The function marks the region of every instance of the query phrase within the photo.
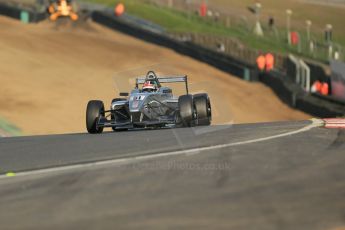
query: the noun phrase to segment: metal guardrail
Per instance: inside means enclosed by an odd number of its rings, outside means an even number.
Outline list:
[[[302,88],[304,85],[304,90],[305,88],[306,92],[310,92],[311,88],[310,71],[310,69],[308,65],[301,59],[299,61],[301,74],[299,75],[302,76],[303,81],[301,81]]]
[[[22,21],[25,23],[35,23],[43,20],[47,17],[46,13],[41,13],[34,10],[26,9],[28,8],[23,8],[13,5],[8,5],[0,2],[0,14],[2,15],[6,15],[6,16],[21,20]]]
[[[255,65],[257,57],[262,53],[256,49],[248,48],[237,39],[225,36],[218,36],[205,34],[193,33],[178,33],[169,33],[169,36],[180,41],[185,42],[191,42],[208,48],[227,55],[231,56],[244,62],[249,63],[252,65]],[[280,54],[271,52],[275,58],[275,68],[281,70],[285,70],[285,56]]]

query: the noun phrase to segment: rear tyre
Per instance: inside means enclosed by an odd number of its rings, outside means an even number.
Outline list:
[[[104,105],[102,101],[97,100],[93,100],[88,102],[86,112],[86,123],[87,131],[92,134],[101,133],[103,132],[103,127],[98,127],[98,121],[101,116],[104,116]]]
[[[211,107],[210,100],[207,94],[197,94],[193,96],[193,100],[196,111],[196,124],[199,126],[207,126],[211,124],[212,115],[211,112]]]
[[[193,100],[193,96],[191,95],[183,95],[179,97],[178,102],[180,116],[179,117],[181,120],[183,126],[187,127],[191,127],[194,123],[194,116],[195,112]]]

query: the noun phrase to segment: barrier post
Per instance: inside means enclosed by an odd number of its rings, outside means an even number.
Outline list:
[[[26,11],[21,11],[20,16],[21,23],[22,22],[26,24],[30,23],[29,22],[30,17],[29,19],[29,13]]]
[[[296,84],[300,84],[301,83],[300,68],[300,63],[296,57],[291,54],[289,54],[288,57],[295,65],[296,68],[295,81]]]
[[[251,79],[250,75],[250,71],[248,67],[247,69],[245,66],[244,70],[244,74],[243,79],[247,81],[250,81]]]
[[[305,90],[308,92],[310,92],[311,89],[310,84],[311,86],[310,73],[310,69],[308,65],[301,59],[300,60],[300,65],[302,70],[303,68],[303,73],[305,81],[304,83],[305,85]]]

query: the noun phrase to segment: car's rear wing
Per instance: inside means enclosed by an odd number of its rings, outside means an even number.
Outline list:
[[[188,82],[187,75],[183,76],[177,76],[157,77],[159,83],[180,83],[184,82],[185,84],[187,94],[189,93],[188,86]],[[139,84],[144,84],[146,79],[145,77],[138,77],[140,78],[136,78],[136,86],[137,88]]]

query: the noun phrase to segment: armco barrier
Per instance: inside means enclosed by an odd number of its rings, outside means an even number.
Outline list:
[[[34,23],[41,21],[47,18],[47,14],[42,12],[42,13],[31,11],[33,10],[26,9],[22,9],[16,6],[8,5],[1,3],[0,4],[0,15],[4,15],[9,17],[21,20],[23,20],[23,22]]]
[[[270,87],[276,94],[281,100],[290,106],[298,109],[312,115],[325,118],[332,117],[343,116],[345,113],[345,105],[341,102],[337,102],[326,100],[320,96],[307,93],[303,91],[300,87],[295,84],[285,75],[278,72],[271,72],[262,76],[261,81]]]
[[[328,101],[323,100],[310,94],[303,94],[305,95],[300,95],[296,100],[296,108],[312,115],[324,118],[330,118],[334,117],[343,116],[345,113],[345,106],[337,105]]]
[[[279,72],[270,72],[272,73],[267,73],[263,74],[260,78],[261,82],[262,82],[271,88],[280,99],[285,103],[292,107],[296,107],[296,100],[298,96],[298,95],[303,94],[303,90],[298,86],[291,81],[289,80],[284,79],[284,77],[287,78]]]

